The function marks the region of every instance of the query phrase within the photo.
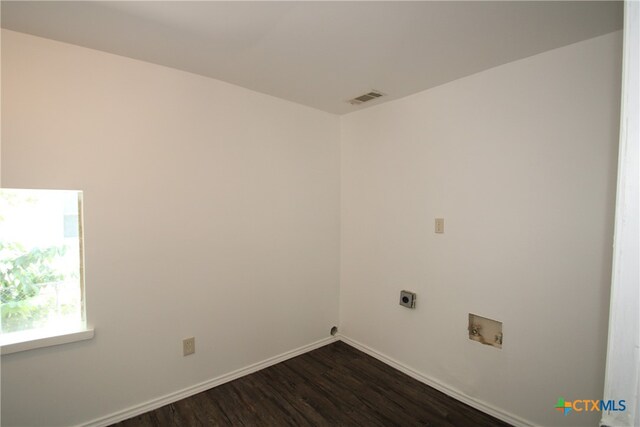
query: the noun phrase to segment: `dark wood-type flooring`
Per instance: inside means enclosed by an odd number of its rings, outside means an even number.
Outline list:
[[[342,342],[336,342],[326,346],[217,387],[114,425],[119,427],[170,426],[406,426],[504,426],[509,425],[474,409],[404,374]]]

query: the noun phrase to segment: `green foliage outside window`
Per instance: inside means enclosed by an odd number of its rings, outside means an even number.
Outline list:
[[[64,275],[54,270],[51,265],[56,258],[64,255],[66,251],[65,247],[34,248],[27,252],[20,244],[0,241],[0,283],[1,323],[3,332],[10,332],[38,327],[38,322],[46,318],[51,310],[55,308],[55,297],[49,296],[40,299],[42,288],[48,284],[64,280]]]
[[[0,189],[0,334],[46,328],[58,328],[81,321],[81,304],[78,227],[79,192],[48,190],[24,190]]]

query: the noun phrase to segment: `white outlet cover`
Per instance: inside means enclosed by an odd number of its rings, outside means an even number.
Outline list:
[[[190,337],[183,340],[183,356],[185,356],[190,355],[195,353],[195,339],[194,337]]]

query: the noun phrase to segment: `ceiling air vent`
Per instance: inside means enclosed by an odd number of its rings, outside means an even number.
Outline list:
[[[358,105],[378,98],[384,95],[380,92],[373,90],[371,92],[361,95],[350,100],[348,102],[353,105]]]

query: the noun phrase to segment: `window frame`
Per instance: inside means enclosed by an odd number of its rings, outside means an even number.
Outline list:
[[[62,329],[46,328],[23,330],[4,334],[0,334],[0,356],[35,349],[92,339],[95,333],[93,328],[87,326],[86,305],[86,299],[84,240],[84,193],[80,190],[53,190],[49,189],[44,191],[76,191],[78,200],[77,207],[78,222],[79,266],[78,270],[80,294],[80,320],[76,326]],[[18,190],[32,191],[36,189],[0,188],[0,190]]]

